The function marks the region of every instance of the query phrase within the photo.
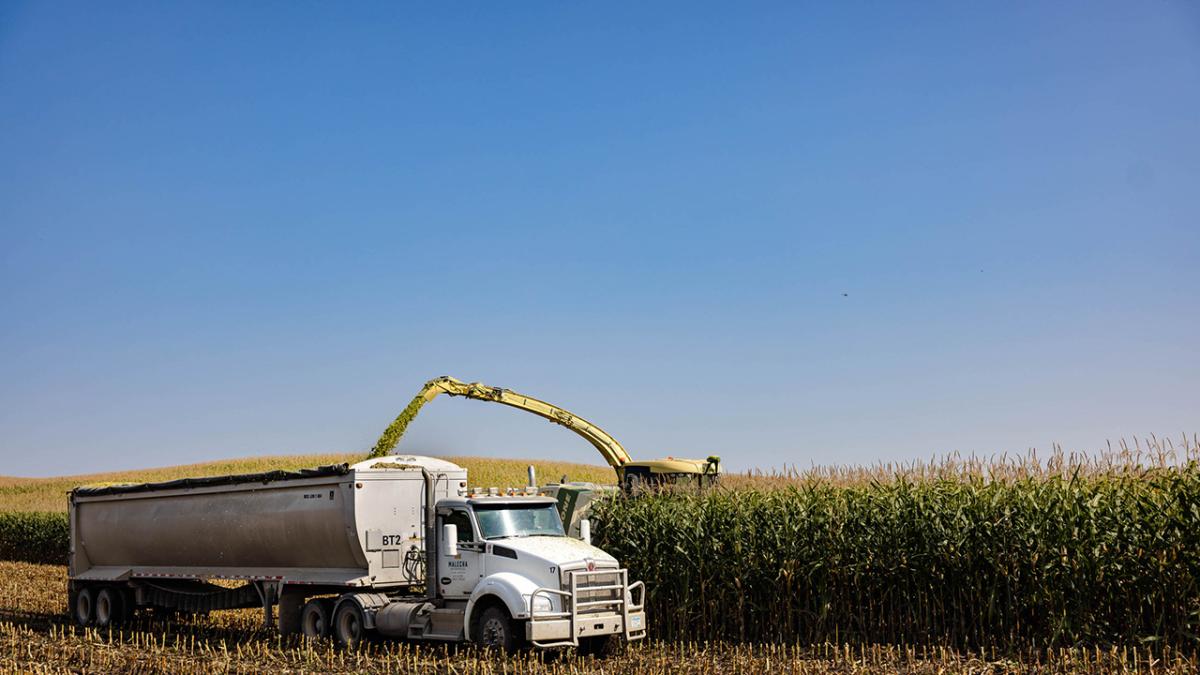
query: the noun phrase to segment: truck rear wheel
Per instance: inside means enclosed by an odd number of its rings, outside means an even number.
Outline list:
[[[122,595],[119,590],[110,587],[106,587],[99,590],[94,599],[94,621],[96,626],[105,628],[123,621],[124,615],[124,604]]]
[[[325,598],[316,598],[308,601],[303,608],[301,616],[301,626],[302,632],[306,637],[315,639],[329,636],[332,610],[332,600]]]
[[[94,619],[94,603],[95,598],[93,589],[88,587],[84,587],[75,592],[72,603],[72,614],[76,623],[81,626],[87,626],[91,624]]]
[[[472,632],[475,643],[480,646],[501,649],[508,653],[512,653],[522,646],[523,640],[517,633],[518,627],[504,607],[496,604],[484,608],[478,615],[475,621]]]
[[[363,612],[357,603],[351,600],[341,602],[337,607],[333,622],[333,632],[335,640],[341,647],[352,648],[360,644],[366,636],[366,627]]]

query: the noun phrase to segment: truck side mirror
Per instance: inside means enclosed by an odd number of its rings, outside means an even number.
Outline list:
[[[445,524],[443,527],[443,538],[445,545],[445,555],[451,557],[457,557],[459,553],[457,543],[457,526],[454,524]]]
[[[586,519],[580,520],[580,539],[585,543],[591,545],[591,535],[590,520]]]

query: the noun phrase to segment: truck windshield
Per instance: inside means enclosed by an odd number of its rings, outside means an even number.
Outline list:
[[[553,504],[539,504],[527,506],[507,504],[475,505],[476,518],[483,538],[487,540],[510,537],[541,536],[566,536],[557,510]]]

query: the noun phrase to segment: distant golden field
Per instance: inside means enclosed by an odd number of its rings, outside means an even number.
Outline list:
[[[987,457],[962,457],[954,453],[924,461],[860,465],[797,467],[725,473],[721,482],[725,489],[767,490],[809,486],[816,484],[850,486],[892,482],[901,479],[919,482],[931,480],[959,480],[982,476],[991,479],[1010,479],[1079,473],[1087,475],[1171,465],[1200,459],[1200,438],[1183,436],[1179,439],[1159,438],[1120,442],[1108,451],[1094,455],[1067,454],[1057,447],[1042,457],[1035,452]],[[0,476],[0,512],[66,512],[67,494],[75,486],[166,481],[182,478],[288,470],[362,461],[366,454],[348,453],[266,456],[220,460],[194,464],[91,474],[34,478]],[[467,468],[471,486],[500,487],[525,485],[527,466],[534,465],[539,483],[556,482],[565,476],[567,480],[613,484],[617,479],[611,467],[549,460],[450,456],[442,458]]]
[[[67,492],[79,485],[156,482],[182,478],[262,472],[276,470],[292,470],[339,463],[353,463],[364,459],[365,453],[331,454],[253,457],[187,465],[84,475],[38,478],[0,477],[0,512],[22,511],[63,512],[67,509]],[[466,468],[472,486],[495,487],[522,486],[527,482],[527,467],[532,464],[536,468],[538,481],[542,483],[557,481],[565,475],[569,480],[608,483],[615,483],[615,473],[608,467],[555,461],[472,457],[444,457],[448,460]]]

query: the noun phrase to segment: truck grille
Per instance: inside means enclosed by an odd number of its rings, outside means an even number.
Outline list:
[[[624,597],[624,576],[621,569],[613,568],[590,571],[580,568],[564,571],[564,582],[562,587],[564,591],[571,592],[571,577],[575,576],[575,600],[577,607],[576,613],[580,615],[619,611]]]

